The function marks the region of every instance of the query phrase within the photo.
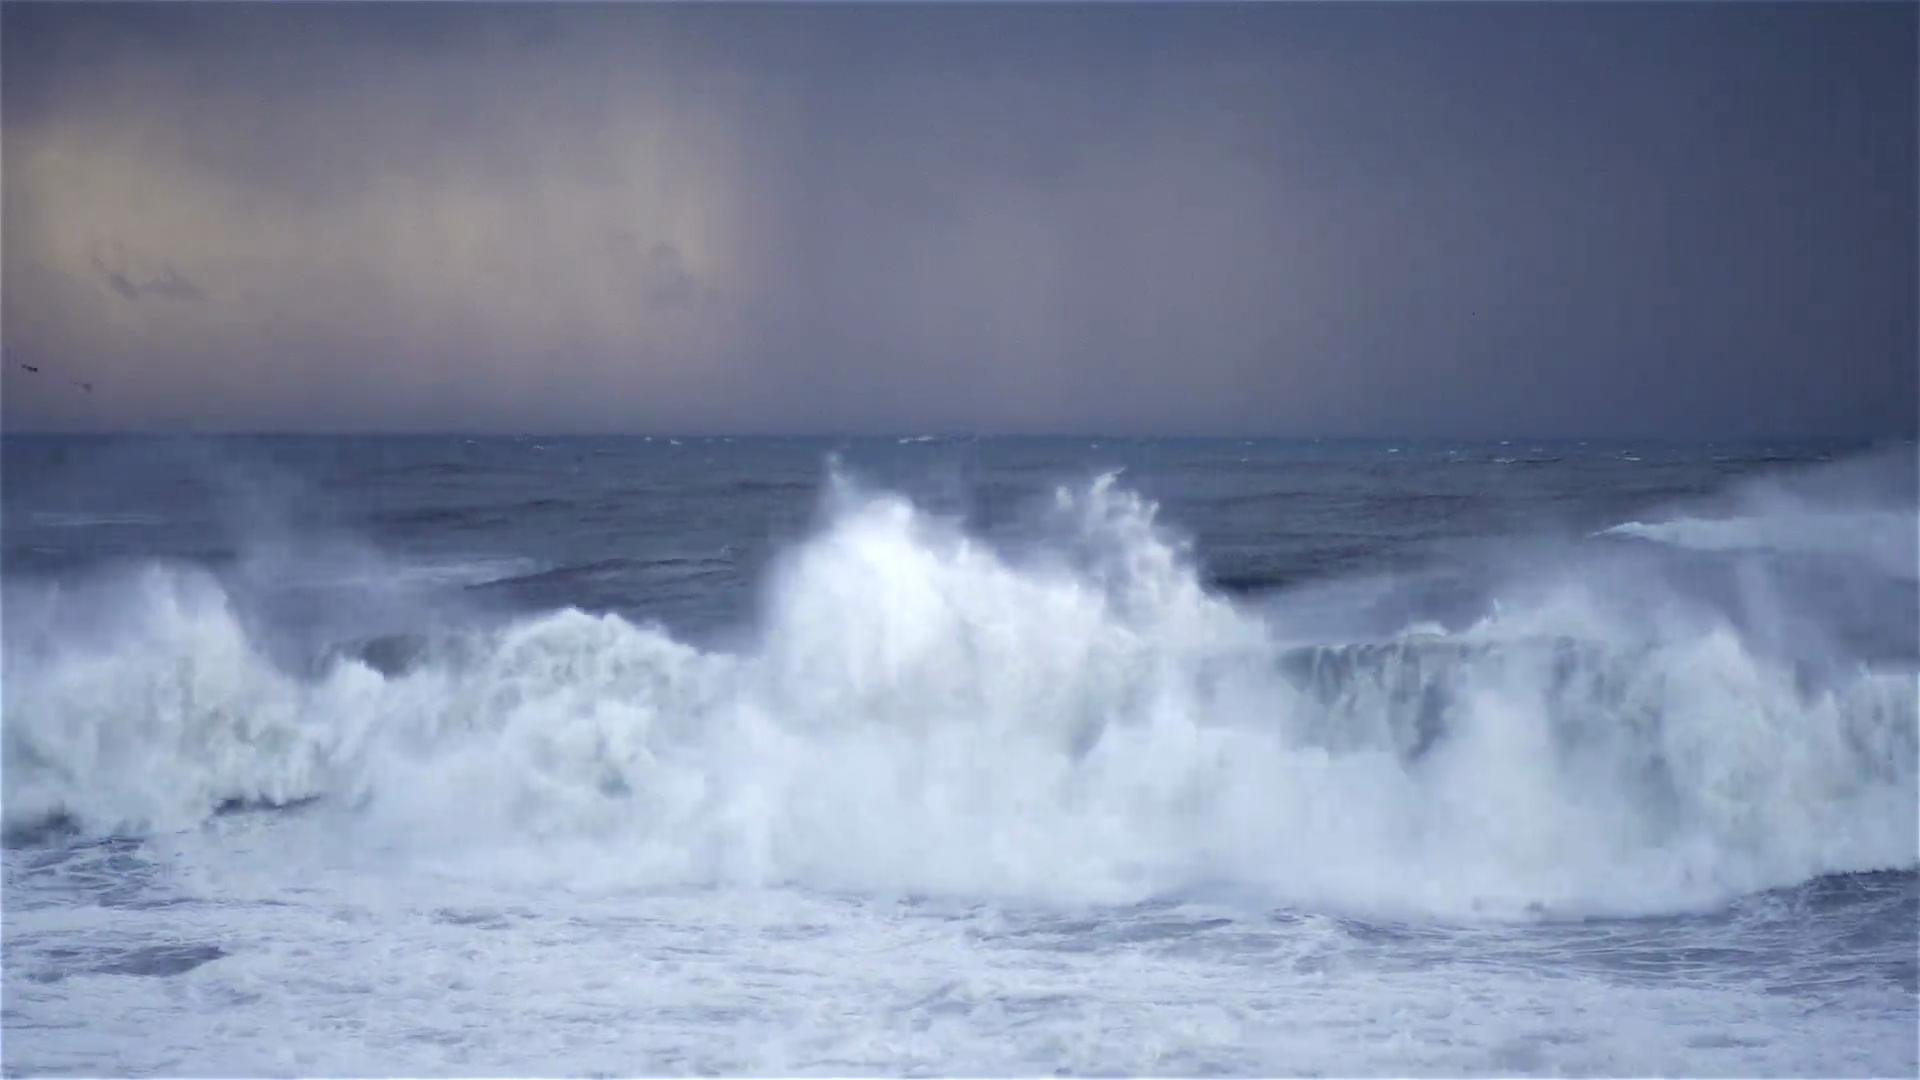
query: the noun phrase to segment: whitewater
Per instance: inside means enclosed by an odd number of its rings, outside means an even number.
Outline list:
[[[111,1074],[1472,1074],[1911,1075],[1916,1069],[1915,923],[1920,916],[1920,649],[1912,447],[1732,467],[1712,453],[1445,451],[1259,445],[986,445],[928,438],[838,447],[626,440],[403,444],[373,459],[307,445],[138,452],[110,444],[8,449],[4,666],[6,1071]],[[208,497],[140,503],[147,468]]]

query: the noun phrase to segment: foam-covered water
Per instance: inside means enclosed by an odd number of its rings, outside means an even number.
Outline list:
[[[813,508],[783,537],[685,520],[629,520],[631,552],[614,557],[528,541],[427,550],[247,518],[229,559],[103,548],[92,558],[7,572],[4,659],[8,1068],[116,1072],[1519,1072],[1912,1073],[1920,755],[1910,448],[1775,480],[1691,471],[1695,498],[1633,497],[1633,474],[1609,473],[1614,524],[1538,517],[1494,531],[1468,513],[1489,498],[1429,479],[1461,456],[1430,454],[1345,517],[1319,484],[1367,484],[1374,456],[1268,460],[1224,478],[1214,450],[1104,473],[1088,452],[984,467],[911,495],[875,475],[941,475],[938,461],[830,465],[824,490],[766,475],[748,489],[723,459],[592,467],[554,507],[469,489],[460,508],[398,515],[435,541],[520,514],[587,522],[622,489],[695,520],[766,491]],[[447,498],[423,479],[567,468],[423,456],[401,490],[358,496],[377,516]],[[1470,520],[1392,555],[1403,502],[1443,498]],[[750,582],[705,622],[606,597],[725,593],[729,574]],[[1371,564],[1287,554],[1286,534],[1377,537]],[[82,512],[123,533],[136,509],[40,511],[42,527],[72,533]],[[1184,487],[1204,526],[1196,534],[1141,491]],[[1223,590],[1219,565],[1273,568],[1271,588]],[[1594,458],[1568,454],[1567,486],[1593,483]],[[819,470],[817,449],[790,448],[783,468]],[[982,498],[1016,475],[1025,495]]]

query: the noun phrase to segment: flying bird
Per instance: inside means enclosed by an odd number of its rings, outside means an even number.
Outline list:
[[[94,387],[91,381],[73,378],[69,376],[67,381],[91,395],[94,391]],[[18,365],[27,372],[35,374],[41,373],[41,367],[22,362]]]

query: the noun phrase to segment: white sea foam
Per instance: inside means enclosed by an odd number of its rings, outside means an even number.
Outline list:
[[[1221,886],[1295,903],[1400,911],[1673,910],[1832,872],[1916,865],[1916,682],[1911,672],[1853,670],[1811,686],[1706,610],[1617,602],[1616,581],[1584,579],[1577,564],[1463,632],[1426,626],[1388,643],[1315,642],[1209,592],[1148,504],[1110,478],[1058,494],[1051,544],[1028,552],[996,549],[899,497],[838,484],[824,526],[777,567],[750,642],[734,652],[700,651],[655,628],[567,609],[462,634],[461,645],[386,676],[348,657],[316,675],[276,665],[232,595],[204,571],[154,565],[103,588],[33,602],[111,608],[5,640],[5,818],[14,829],[61,814],[92,831],[190,829],[226,802],[322,799],[330,825],[358,839],[511,874],[555,867],[647,885],[796,883],[817,888],[1111,902]]]
[[[1711,518],[1683,517],[1657,522],[1628,522],[1604,530],[1602,535],[1637,538],[1700,551],[1752,551],[1850,556],[1870,561],[1881,572],[1908,580],[1920,575],[1920,516],[1911,511],[1863,510],[1848,512],[1803,512]]]

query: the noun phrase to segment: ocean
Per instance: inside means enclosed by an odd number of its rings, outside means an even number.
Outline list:
[[[1913,1076],[1920,1067],[1920,512],[1914,446],[906,438],[12,438],[0,445],[4,547],[4,1071],[10,1075],[1470,1075]]]

